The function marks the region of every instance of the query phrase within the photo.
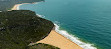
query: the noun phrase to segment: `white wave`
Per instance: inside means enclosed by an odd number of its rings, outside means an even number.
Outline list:
[[[56,21],[53,23],[60,24],[60,22]]]
[[[45,16],[44,15],[36,14],[37,15],[40,17],[45,18]]]
[[[94,44],[85,43],[79,40],[79,38],[74,36],[74,35],[69,34],[68,32],[64,30],[60,30],[59,26],[60,27],[59,25],[56,25],[60,23],[57,21],[55,21],[57,24],[54,23],[55,27],[55,31],[60,34],[67,38],[68,39],[69,39],[73,42],[80,46],[84,49],[98,49],[92,45]],[[44,15],[36,14],[37,15],[40,17],[45,18],[45,16]],[[18,5],[17,10],[19,10],[19,6]]]
[[[62,35],[68,39],[70,39],[70,40],[78,45],[84,49],[98,49],[92,45],[94,44],[85,43],[79,40],[79,38],[74,36],[74,35],[69,34],[68,32],[64,30],[60,30],[60,28],[58,27],[61,27],[56,24],[54,24],[55,26],[55,31]]]
[[[20,6],[20,4],[17,8],[18,11]]]
[[[19,7],[18,5],[16,10],[20,10],[20,6],[24,4],[19,4]]]

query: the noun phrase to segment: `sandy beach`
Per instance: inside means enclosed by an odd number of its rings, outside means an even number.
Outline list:
[[[14,6],[11,10],[19,10],[18,7],[23,4],[17,4],[15,5]]]
[[[52,45],[60,48],[61,49],[83,49],[83,48],[79,46],[70,40],[66,38],[60,34],[58,33],[54,30],[52,30],[48,36],[42,40],[41,40],[36,43],[43,43]],[[14,10],[19,10],[18,7],[23,4],[17,4],[11,9]],[[24,3],[27,4],[29,3]]]
[[[31,3],[22,3],[22,4],[18,4],[14,5],[14,7],[10,10],[19,10],[19,6],[23,4],[29,4]],[[34,4],[33,2],[32,4]]]
[[[84,49],[82,48],[68,39],[63,36],[59,34],[54,30],[52,30],[48,36],[42,40],[37,42],[38,43],[44,43],[52,45],[58,47],[62,49]]]

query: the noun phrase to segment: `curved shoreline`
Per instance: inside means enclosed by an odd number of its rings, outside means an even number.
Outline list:
[[[19,6],[23,4],[16,4],[16,6],[15,4],[11,10],[19,10]]]
[[[62,49],[84,49],[78,45],[74,43],[70,40],[58,33],[54,30],[52,30],[48,36],[42,40],[41,40],[36,43],[43,43],[52,45],[58,47]]]
[[[29,3],[21,3],[23,4],[18,4],[14,5],[12,9],[10,10],[19,10],[19,6],[25,4],[31,4]],[[36,3],[31,3],[34,4]]]
[[[62,35],[58,33],[54,30],[52,30],[48,36],[42,40],[41,40],[36,43],[44,43],[52,45],[58,47],[62,49],[84,49],[78,45],[65,37]],[[19,6],[23,4],[17,4],[10,10],[19,10]],[[30,4],[28,3],[22,3],[25,4]],[[49,39],[50,39],[50,40],[49,41]],[[58,39],[59,39],[59,40],[58,41]]]

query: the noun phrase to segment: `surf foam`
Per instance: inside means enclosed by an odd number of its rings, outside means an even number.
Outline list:
[[[60,28],[60,26],[55,23],[54,22],[55,27],[55,31],[60,34],[62,35],[68,39],[70,39],[70,40],[78,45],[84,49],[98,49],[92,45],[94,44],[85,43],[79,40],[79,38],[74,36],[75,35],[70,34],[66,31],[64,30],[60,30],[59,26]],[[37,15],[40,17],[45,18],[45,16],[44,15],[36,14]],[[19,6],[17,9],[19,10]]]
[[[44,15],[36,14],[36,15],[40,17],[45,18],[45,16]]]
[[[55,27],[55,31],[58,33],[62,35],[68,39],[69,39],[73,42],[80,46],[84,49],[98,49],[92,45],[94,44],[85,43],[79,40],[79,38],[74,36],[74,35],[69,34],[68,32],[64,30],[60,30],[59,26],[60,28],[60,26],[54,23]]]

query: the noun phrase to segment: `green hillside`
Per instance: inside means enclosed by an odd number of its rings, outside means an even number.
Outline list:
[[[29,46],[28,49],[61,49],[59,48],[54,46],[48,45],[50,44],[39,43],[32,46]]]
[[[33,11],[25,10],[20,10],[16,11],[16,10],[14,11],[0,12],[0,49],[27,49],[27,48],[31,41],[32,42],[36,42],[44,38],[49,34],[52,29],[54,25],[51,21],[38,17]]]

